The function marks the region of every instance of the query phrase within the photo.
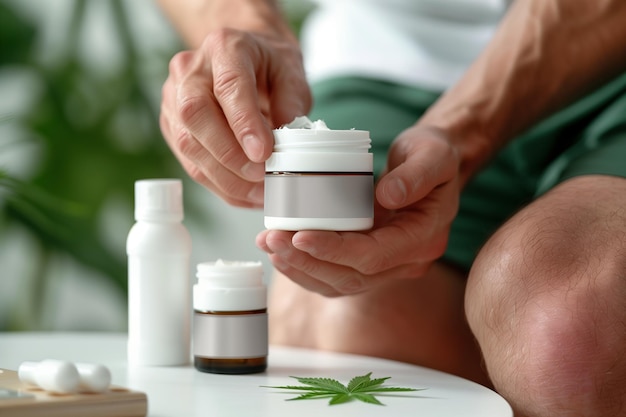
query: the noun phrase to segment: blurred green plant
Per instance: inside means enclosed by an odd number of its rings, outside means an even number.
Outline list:
[[[74,0],[72,14],[54,63],[44,63],[36,53],[37,27],[12,9],[9,4],[0,2],[0,67],[24,68],[35,75],[43,89],[26,115],[4,117],[4,123],[16,123],[27,131],[42,151],[34,172],[28,179],[18,179],[4,171],[0,171],[0,191],[5,190],[0,197],[0,214],[4,220],[0,227],[17,224],[28,230],[36,242],[35,269],[31,294],[25,294],[31,306],[39,306],[46,292],[46,276],[51,254],[59,252],[69,255],[81,264],[99,271],[125,295],[126,289],[126,261],[124,249],[109,248],[102,235],[100,217],[104,206],[112,196],[123,199],[132,208],[134,181],[141,178],[184,176],[161,137],[158,122],[158,111],[140,68],[141,60],[146,60],[131,33],[128,14],[121,0],[100,1],[110,9],[124,63],[111,72],[95,72],[87,67],[79,52],[79,44],[84,28],[89,0]],[[17,314],[8,318],[3,325],[7,331],[41,327],[41,317],[29,318]],[[164,78],[169,57],[175,51],[160,51],[158,56],[149,58],[161,64]]]
[[[144,51],[133,35],[129,12],[126,8],[132,0],[104,0],[97,2],[86,0],[66,0],[71,6],[69,24],[64,28],[63,39],[53,51],[54,59],[44,59],[40,54],[43,34],[40,27],[16,11],[12,2],[0,0],[0,78],[5,68],[24,70],[35,77],[40,90],[25,115],[0,115],[0,124],[15,124],[28,134],[28,141],[35,143],[40,150],[34,171],[25,178],[18,178],[0,166],[0,240],[5,236],[2,231],[16,225],[28,231],[36,244],[27,258],[35,264],[32,277],[25,277],[30,283],[15,301],[9,317],[0,319],[0,330],[44,329],[41,307],[47,295],[50,266],[56,254],[68,255],[82,265],[97,271],[117,288],[123,296],[127,292],[125,248],[111,248],[103,235],[101,217],[106,204],[112,198],[123,201],[128,208],[128,224],[132,224],[133,182],[141,178],[168,177],[186,177],[161,137],[158,120],[158,103],[154,103],[154,83],[150,83],[145,74],[146,63],[160,70],[158,86],[165,80],[168,59],[183,45],[168,45],[156,51]],[[81,55],[80,44],[85,33],[88,10],[95,5],[108,8],[112,19],[110,38],[117,40],[117,49],[121,52],[122,64],[113,66],[114,71],[94,71]],[[286,13],[294,30],[299,33],[304,17],[311,9],[311,4],[302,0],[283,1]],[[186,197],[186,219],[207,225],[205,214]],[[0,137],[5,144],[0,147],[0,153],[10,146],[21,146],[21,140]],[[31,309],[18,308],[25,305]]]

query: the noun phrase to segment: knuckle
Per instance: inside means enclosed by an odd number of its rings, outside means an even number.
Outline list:
[[[190,125],[195,123],[207,110],[208,106],[207,98],[202,96],[186,96],[181,98],[179,105],[179,113],[181,120],[184,124]]]
[[[218,157],[220,162],[224,165],[230,167],[239,167],[243,163],[242,158],[241,148],[237,146],[226,146],[223,151]]]
[[[224,49],[233,50],[239,50],[244,46],[249,44],[250,38],[251,35],[246,32],[234,28],[224,27],[215,30],[208,34],[203,44],[203,48],[210,52],[219,51]]]
[[[182,128],[176,138],[176,145],[179,150],[182,154],[188,158],[192,159],[196,157],[201,148],[200,144],[195,140],[189,132]]]
[[[255,49],[250,47],[252,43],[249,34],[232,29],[225,28],[215,32],[208,40],[210,49],[217,55],[224,55],[220,60],[221,64],[214,67],[213,82],[213,89],[216,96],[224,99],[228,99],[236,97],[243,92],[241,86],[243,82],[255,76],[249,64],[254,59]]]
[[[193,52],[189,51],[182,51],[175,54],[170,60],[168,67],[170,74],[179,75],[185,72],[193,58]]]
[[[200,168],[194,165],[191,165],[186,168],[186,170],[191,179],[200,184],[201,184],[205,185],[207,180],[207,179],[203,172],[202,172]]]
[[[225,44],[228,40],[236,31],[235,29],[224,27],[226,28],[219,28],[210,32],[205,38],[203,46],[209,50],[213,50]]]
[[[229,67],[214,74],[213,90],[216,96],[217,97],[223,100],[235,99],[241,92],[241,83],[244,73],[240,67]]]
[[[253,133],[252,126],[250,122],[250,114],[244,111],[233,111],[231,118],[231,124],[235,132],[237,132],[238,137],[245,137],[245,136]]]

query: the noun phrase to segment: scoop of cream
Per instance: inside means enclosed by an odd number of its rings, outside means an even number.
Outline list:
[[[280,130],[281,129],[300,129],[323,130],[331,130],[327,126],[324,121],[320,120],[315,121],[311,121],[307,116],[298,116],[291,122],[285,125],[281,126]]]

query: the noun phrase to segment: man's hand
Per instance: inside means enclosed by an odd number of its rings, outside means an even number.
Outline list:
[[[369,232],[348,232],[302,231],[298,232],[264,231],[257,236],[257,245],[268,253],[273,264],[278,270],[303,287],[327,296],[336,296],[358,293],[383,284],[389,280],[417,278],[425,274],[432,263],[444,253],[451,223],[457,211],[460,188],[458,177],[460,164],[458,155],[442,131],[417,126],[404,131],[395,141],[390,151],[388,170],[377,185],[376,196],[375,225]]]
[[[296,116],[308,113],[311,105],[311,95],[305,78],[300,50],[295,42],[275,37],[232,29],[219,29],[209,34],[198,50],[181,52],[171,60],[169,76],[163,87],[160,124],[167,143],[190,176],[231,204],[243,207],[261,207],[263,203],[264,162],[272,152],[273,142],[272,129],[290,121]]]

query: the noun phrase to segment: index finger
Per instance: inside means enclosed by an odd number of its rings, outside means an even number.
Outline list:
[[[263,162],[271,155],[273,144],[272,127],[268,125],[267,119],[263,115],[258,91],[259,87],[256,76],[256,65],[267,65],[263,62],[253,62],[263,60],[263,55],[256,49],[260,47],[250,34],[226,29],[217,33],[207,39],[214,54],[213,77],[213,92],[234,135],[250,160],[256,162]],[[234,56],[232,51],[239,51]]]

